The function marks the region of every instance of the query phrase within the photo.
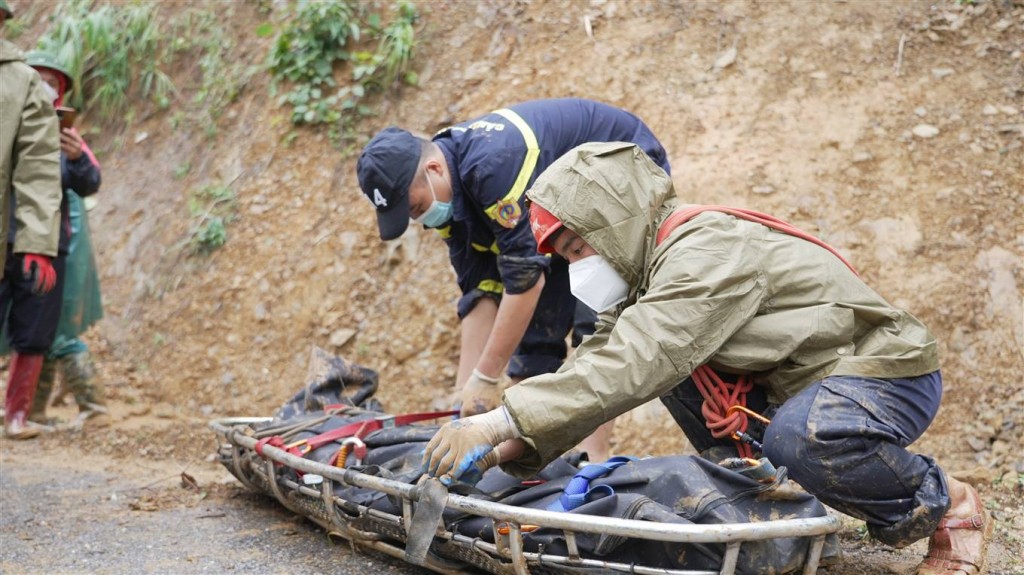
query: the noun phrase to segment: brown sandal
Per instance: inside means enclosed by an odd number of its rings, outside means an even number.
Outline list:
[[[929,549],[925,558],[918,568],[917,575],[975,575],[984,573],[985,553],[988,541],[992,534],[994,525],[992,520],[975,490],[969,486],[969,493],[975,504],[975,512],[970,518],[943,518],[929,541]],[[958,534],[955,530],[963,530],[962,534]],[[978,537],[980,531],[980,542]]]

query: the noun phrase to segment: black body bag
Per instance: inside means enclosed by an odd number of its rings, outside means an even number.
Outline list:
[[[825,516],[828,512],[815,498],[787,480],[785,467],[778,469],[773,481],[762,483],[697,456],[654,457],[641,459],[618,458],[611,464],[594,464],[582,472],[578,457],[565,456],[550,463],[532,481],[523,481],[495,468],[487,471],[475,486],[454,485],[451,492],[513,506],[633,520],[683,524],[746,523]],[[332,368],[286,403],[272,422],[252,426],[257,437],[275,429],[291,429],[286,443],[312,438],[341,427],[389,417],[371,396],[376,387],[376,373],[336,358]],[[726,545],[722,544],[688,544],[626,538],[611,535],[578,533],[576,539],[582,557],[666,569],[719,570]],[[388,427],[369,432],[361,438],[365,448],[360,459],[355,452],[348,453],[345,466],[376,476],[414,485],[420,479],[424,448],[439,426],[412,424]],[[737,565],[737,574],[772,575],[794,571],[803,564],[811,538],[772,538],[742,544]],[[401,502],[377,490],[338,485],[334,493],[345,501],[401,516]],[[495,539],[494,520],[446,509],[443,520],[450,531],[491,542]],[[522,535],[526,551],[567,555],[568,551],[562,530],[540,527]],[[303,456],[332,466],[343,443],[343,437],[311,450]],[[836,536],[829,536],[822,554],[823,564],[839,555]],[[352,406],[346,413],[324,414],[324,406]],[[299,476],[293,469],[283,469],[284,475]]]

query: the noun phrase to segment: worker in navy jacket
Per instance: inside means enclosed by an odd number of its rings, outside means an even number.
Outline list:
[[[438,232],[446,242],[462,295],[457,310],[463,327],[457,384],[463,416],[485,412],[497,406],[501,395],[500,376],[504,368],[513,384],[525,378],[557,370],[567,355],[566,337],[572,329],[574,345],[593,332],[597,314],[571,296],[566,260],[539,254],[525,210],[525,192],[544,169],[568,151],[583,143],[622,141],[636,143],[666,172],[671,171],[665,150],[649,128],[633,114],[609,105],[585,99],[550,99],[520,103],[444,129],[428,141],[394,126],[379,132],[364,149],[356,166],[361,189],[375,206],[381,239],[391,240],[403,235],[411,219]],[[608,457],[609,426],[581,446],[594,461]]]

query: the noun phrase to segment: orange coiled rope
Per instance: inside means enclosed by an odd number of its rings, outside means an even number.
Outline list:
[[[730,407],[735,405],[746,406],[746,394],[753,389],[753,380],[748,374],[740,375],[734,383],[723,381],[720,376],[706,365],[701,365],[693,372],[692,378],[704,399],[701,410],[707,426],[714,438],[731,438],[747,431],[748,417],[744,412],[735,410],[729,411]],[[749,444],[741,441],[735,441],[739,457],[753,458],[753,450]]]

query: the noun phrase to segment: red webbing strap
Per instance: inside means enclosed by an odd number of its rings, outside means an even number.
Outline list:
[[[404,414],[394,416],[394,425],[406,425],[421,421],[446,417],[456,416],[460,413],[458,409],[453,411],[423,412]]]
[[[369,419],[354,422],[338,428],[333,429],[307,439],[302,442],[311,451],[341,438],[353,436],[357,433],[368,433],[381,428],[381,424],[379,420],[373,419]]]
[[[372,432],[386,427],[401,426],[420,421],[457,415],[459,411],[443,411],[439,412],[423,412],[398,415],[393,417],[387,417],[357,421],[341,427],[333,429],[313,437],[306,439],[303,443],[309,451],[313,450],[341,438],[350,437],[362,438]]]
[[[283,440],[280,436],[271,436],[259,440],[256,444],[254,450],[261,457],[263,457],[263,446],[268,445],[281,449],[286,449]]]
[[[656,243],[660,245],[669,234],[678,227],[701,213],[708,211],[715,211],[725,213],[745,220],[754,222],[813,243],[827,250],[838,258],[855,274],[859,275],[852,265],[836,250],[821,240],[800,230],[788,223],[773,216],[751,210],[715,205],[698,205],[684,207],[674,212],[662,223],[657,234]]]
[[[753,383],[749,374],[740,375],[735,383],[726,383],[709,367],[703,365],[697,367],[691,376],[704,399],[701,411],[714,438],[733,437],[734,433],[747,431],[747,415],[740,411],[728,412],[729,407],[736,405],[746,407],[746,394],[752,389]],[[847,266],[854,274],[859,275],[853,267],[838,251],[819,239],[798,229],[790,224],[773,216],[756,211],[717,205],[689,205],[676,210],[660,225],[656,238],[656,245],[660,245],[676,228],[702,213],[709,211],[721,212],[777,230],[810,242],[829,251]],[[751,445],[741,441],[735,441],[740,457],[753,457]]]

